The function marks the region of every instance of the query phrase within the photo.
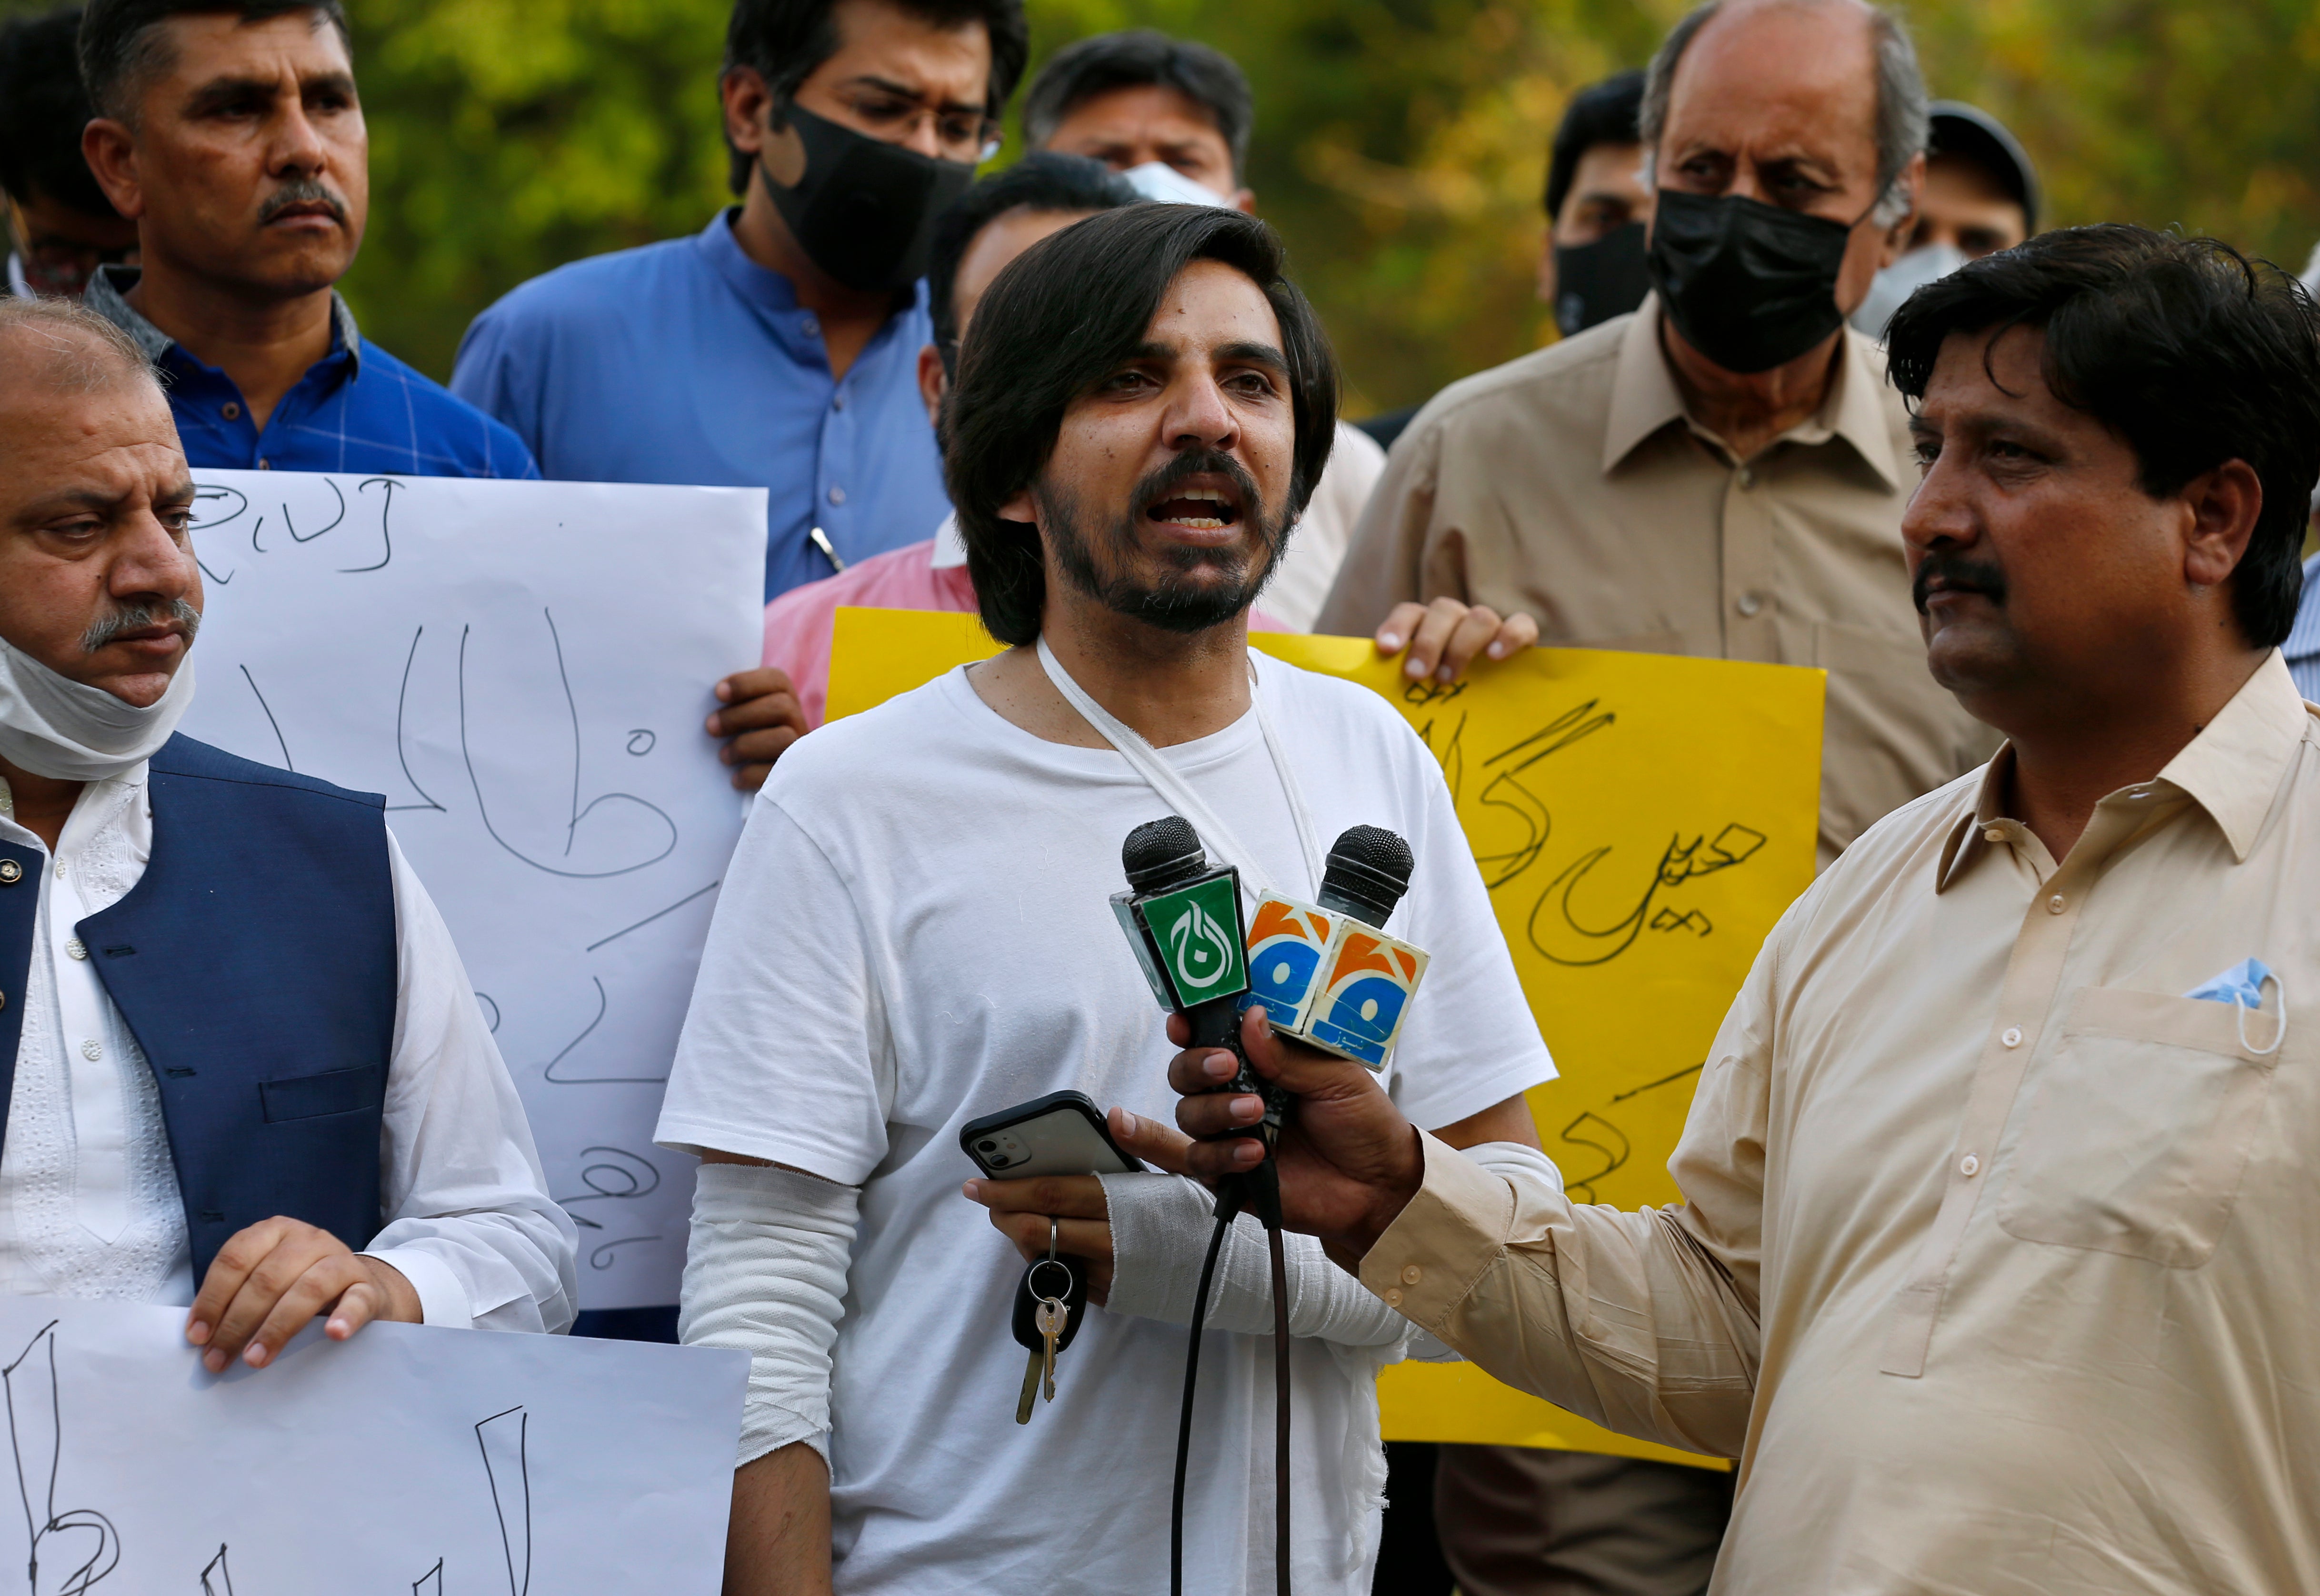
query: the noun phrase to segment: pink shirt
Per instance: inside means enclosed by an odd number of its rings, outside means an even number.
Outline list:
[[[784,671],[793,685],[810,729],[824,721],[836,608],[847,606],[971,612],[978,607],[971,580],[964,563],[935,563],[939,558],[956,562],[962,555],[947,523],[938,537],[862,560],[830,576],[790,589],[766,605],[763,665]],[[1252,630],[1282,631],[1289,629],[1256,610],[1249,617]]]

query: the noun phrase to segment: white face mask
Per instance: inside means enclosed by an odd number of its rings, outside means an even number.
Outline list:
[[[34,775],[57,780],[86,782],[108,779],[126,774],[158,750],[173,733],[189,704],[195,686],[191,659],[182,661],[164,694],[149,708],[137,709],[107,691],[63,677],[0,639],[0,757]]]
[[[1868,295],[1849,320],[1856,330],[1881,340],[1888,322],[1909,295],[1918,288],[1947,276],[1967,264],[1967,258],[1952,244],[1929,244],[1907,252],[1877,274]]]
[[[1228,199],[1163,162],[1152,161],[1128,169],[1119,175],[1147,199],[1163,203],[1186,204],[1227,208]]]

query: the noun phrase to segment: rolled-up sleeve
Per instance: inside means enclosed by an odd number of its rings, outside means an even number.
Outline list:
[[[1577,1202],[1538,1183],[1513,1183],[1427,1136],[1422,1187],[1361,1261],[1362,1282],[1417,1324],[1500,1380],[1619,1433],[1713,1456],[1740,1455],[1760,1366],[1759,1296],[1767,1071],[1777,929],[1717,1036],[1671,1169],[1687,1201],[1679,1206],[1631,1212]]]
[[[440,912],[390,837],[398,920],[399,983],[397,1016],[382,1132],[381,1206],[387,1222],[365,1250],[401,1270],[420,1295],[427,1324],[557,1333],[568,1329],[576,1310],[576,1229],[549,1194],[522,1106]]]

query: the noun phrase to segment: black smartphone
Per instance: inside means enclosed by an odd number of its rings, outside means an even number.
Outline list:
[[[1007,1179],[1060,1174],[1123,1174],[1141,1171],[1145,1166],[1116,1145],[1097,1106],[1084,1093],[1063,1090],[968,1122],[960,1132],[961,1147],[986,1176]]]

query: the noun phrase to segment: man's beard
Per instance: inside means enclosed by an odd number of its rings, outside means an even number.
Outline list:
[[[1123,515],[1108,526],[1091,532],[1078,499],[1042,480],[1033,488],[1057,563],[1075,588],[1115,612],[1174,633],[1192,634],[1225,623],[1249,608],[1276,569],[1291,528],[1286,508],[1269,522],[1258,486],[1236,460],[1219,452],[1194,450],[1140,481]],[[1184,480],[1198,474],[1230,477],[1241,494],[1241,521],[1257,531],[1258,558],[1239,549],[1168,546],[1161,552],[1169,570],[1155,583],[1145,583],[1131,574],[1143,547],[1139,534],[1152,506],[1172,496]],[[1109,575],[1098,565],[1096,543],[1108,549],[1114,570]],[[1205,584],[1192,580],[1203,569],[1214,569],[1222,579]]]
[[[190,647],[200,627],[202,613],[183,598],[163,605],[137,604],[123,607],[95,621],[84,633],[80,642],[84,654],[95,654],[123,632],[152,627],[166,616],[181,623],[186,644]]]

